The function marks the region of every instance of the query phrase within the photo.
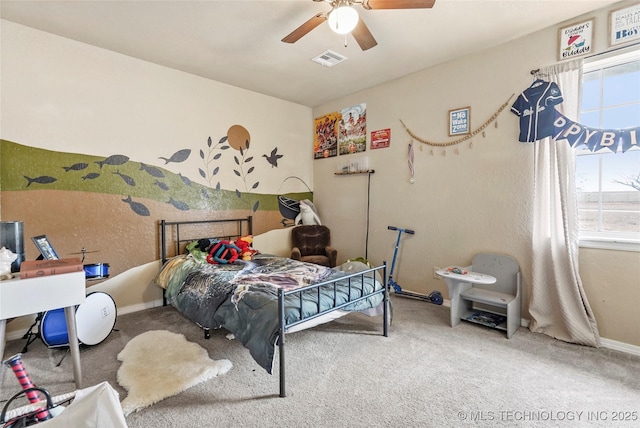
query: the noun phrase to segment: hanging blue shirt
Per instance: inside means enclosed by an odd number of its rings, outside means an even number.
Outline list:
[[[511,108],[512,112],[520,117],[520,127],[519,142],[533,142],[553,135],[554,131],[554,114],[555,110],[554,106],[563,102],[562,93],[555,82],[548,82],[538,79],[528,88],[520,94]]]

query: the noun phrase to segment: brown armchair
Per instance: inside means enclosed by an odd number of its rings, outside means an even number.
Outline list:
[[[330,267],[335,267],[337,258],[337,250],[330,246],[330,231],[328,227],[321,225],[301,225],[293,228],[291,232],[292,249],[291,254],[291,258],[300,261],[322,265]]]

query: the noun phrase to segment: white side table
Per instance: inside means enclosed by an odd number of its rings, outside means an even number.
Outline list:
[[[465,290],[471,288],[472,284],[493,284],[496,282],[496,278],[492,276],[475,272],[469,272],[466,274],[459,274],[451,272],[446,268],[435,271],[437,272],[435,273],[444,278],[447,284],[448,288],[451,305],[450,312],[450,321],[452,327],[459,323],[465,309],[460,303],[460,294]]]
[[[65,274],[61,274],[25,279],[15,278],[8,280],[0,281],[0,359],[3,359],[5,340],[5,328],[7,319],[38,313],[60,308],[64,309],[74,373],[74,379],[77,390],[82,388],[82,376],[75,318],[75,307],[85,301],[86,295],[85,273],[83,271]]]

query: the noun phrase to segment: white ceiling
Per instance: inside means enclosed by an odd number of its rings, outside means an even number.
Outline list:
[[[379,44],[363,53],[352,36],[338,36],[323,23],[294,44],[282,43],[281,39],[317,13],[331,10],[328,4],[311,0],[159,1],[148,0],[126,1],[23,1],[0,0],[0,15],[3,19],[200,76],[304,105],[313,107],[348,94],[425,69],[454,58],[491,47],[573,18],[615,2],[608,0],[437,0],[433,9],[395,10],[367,10],[355,6]],[[340,53],[349,59],[331,68],[323,67],[309,60],[328,49]]]

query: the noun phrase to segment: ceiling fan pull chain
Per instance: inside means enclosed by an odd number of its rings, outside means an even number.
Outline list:
[[[346,35],[345,33],[344,44],[345,49],[348,45],[348,41],[347,34]]]

